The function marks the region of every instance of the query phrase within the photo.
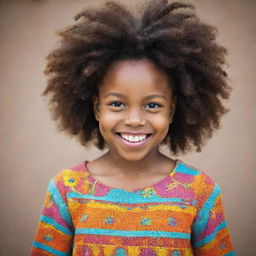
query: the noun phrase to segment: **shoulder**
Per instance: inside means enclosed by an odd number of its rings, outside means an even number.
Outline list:
[[[61,169],[54,175],[52,179],[57,180],[63,179],[63,178],[68,176],[71,175],[78,175],[83,172],[84,174],[85,170],[85,162],[81,162],[81,163],[74,165],[74,166]]]
[[[62,169],[54,175],[54,177],[50,180],[53,181],[56,185],[56,187],[63,191],[64,189],[66,192],[70,191],[82,182],[84,182],[85,178],[89,175],[87,171],[86,173],[85,162],[83,162],[67,168]]]
[[[218,183],[211,177],[207,173],[205,170],[202,170],[184,162],[180,160],[175,170],[175,173],[179,173],[177,174],[183,176],[183,179],[188,180],[189,180],[191,185],[192,185],[195,192],[199,193],[203,192],[206,193],[214,190],[218,190],[220,193],[220,187]]]

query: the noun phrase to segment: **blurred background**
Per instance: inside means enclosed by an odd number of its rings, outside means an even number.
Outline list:
[[[85,160],[91,160],[103,153],[93,147],[84,148],[75,140],[58,131],[55,124],[51,119],[48,109],[47,100],[42,98],[40,94],[46,86],[46,78],[43,74],[45,63],[45,58],[49,51],[55,47],[57,40],[56,31],[75,22],[73,18],[82,8],[103,3],[103,0],[67,0],[1,1],[0,2],[0,119],[1,152],[0,157],[1,164],[0,179],[1,192],[0,201],[1,206],[0,227],[0,255],[7,256],[24,256],[29,254],[31,245],[39,220],[48,183],[53,176],[62,169],[73,166]],[[256,157],[255,153],[256,145],[255,135],[256,131],[256,87],[255,64],[256,54],[255,49],[256,1],[251,0],[193,0],[199,15],[203,21],[218,26],[218,41],[229,49],[227,73],[229,74],[229,82],[233,88],[231,98],[225,104],[231,110],[222,120],[221,129],[216,132],[203,149],[201,153],[192,153],[176,157],[204,171],[211,177],[220,184],[223,192],[223,199],[226,218],[229,226],[235,250],[238,256],[250,256],[255,255],[254,244],[256,240],[256,222],[255,218],[256,206],[256,177],[255,173]],[[140,0],[122,0],[133,5]],[[164,153],[169,154],[165,148]]]

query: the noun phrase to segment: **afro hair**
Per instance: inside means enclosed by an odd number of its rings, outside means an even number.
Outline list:
[[[60,38],[58,48],[54,49],[47,57],[45,72],[49,77],[47,86],[43,93],[44,96],[50,94],[51,96],[49,103],[53,119],[57,121],[59,130],[64,131],[69,135],[77,137],[81,144],[87,146],[90,141],[100,149],[104,149],[106,145],[100,133],[93,109],[93,96],[97,95],[100,84],[113,62],[127,59],[139,59],[146,58],[154,63],[168,75],[178,99],[173,121],[170,125],[168,133],[162,144],[167,144],[173,154],[190,151],[194,149],[199,152],[207,139],[211,137],[214,130],[218,129],[220,125],[220,117],[229,110],[222,105],[222,99],[229,98],[231,88],[227,83],[227,75],[223,68],[227,51],[223,46],[217,44],[216,39],[217,30],[214,26],[203,23],[195,13],[193,5],[181,2],[169,2],[165,0],[147,0],[138,13],[133,12],[119,2],[111,1],[101,7],[82,10],[75,18],[77,22],[73,25],[59,32]]]

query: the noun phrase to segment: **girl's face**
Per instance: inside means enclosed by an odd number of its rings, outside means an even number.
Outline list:
[[[167,75],[153,63],[146,59],[141,60],[126,60],[117,62],[112,65],[106,75],[99,89],[99,96],[94,98],[94,110],[96,119],[99,121],[99,128],[102,135],[109,147],[112,154],[128,161],[138,161],[151,156],[158,151],[158,146],[166,136],[175,110],[176,101],[176,97],[173,97],[170,87]]]

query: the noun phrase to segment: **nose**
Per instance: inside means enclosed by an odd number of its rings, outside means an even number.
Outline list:
[[[128,111],[127,115],[125,119],[125,124],[127,125],[134,126],[138,126],[145,125],[146,122],[143,114],[141,110],[136,108],[135,110],[135,108]]]

